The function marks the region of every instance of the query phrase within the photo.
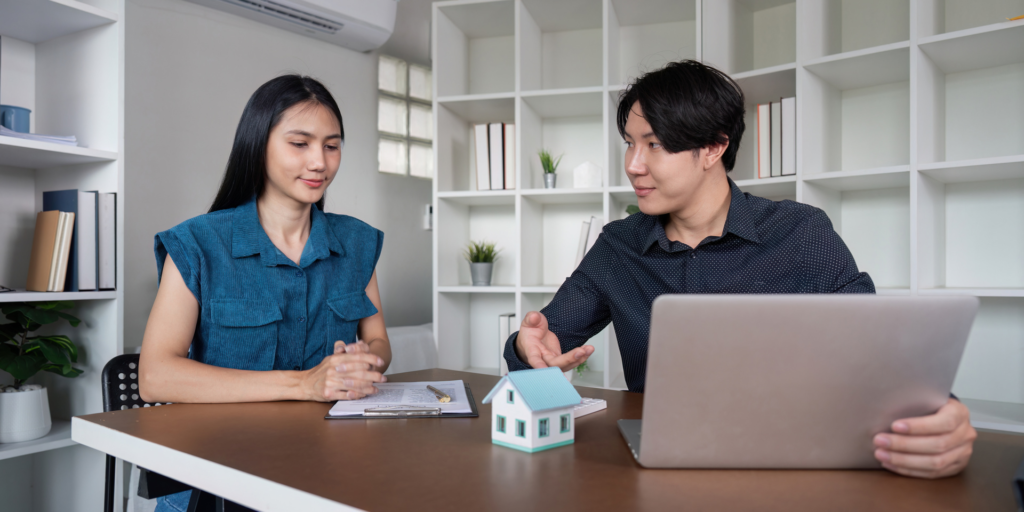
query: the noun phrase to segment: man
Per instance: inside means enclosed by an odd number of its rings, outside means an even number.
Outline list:
[[[519,331],[508,339],[504,354],[511,371],[556,366],[566,372],[584,362],[595,350],[585,342],[613,320],[629,391],[643,392],[652,302],[664,293],[875,293],[870,276],[858,270],[853,257],[822,210],[790,201],[776,202],[741,192],[726,174],[733,168],[744,127],[744,101],[739,87],[722,72],[688,59],[642,76],[622,95],[617,112],[617,127],[626,144],[625,166],[642,212],[609,224],[578,268],[541,312],[528,312]],[[976,433],[970,425],[968,408],[953,398],[936,413],[929,416],[898,420],[891,425],[893,433],[879,433],[874,439],[876,458],[889,470],[907,476],[937,478],[957,474],[968,464]]]

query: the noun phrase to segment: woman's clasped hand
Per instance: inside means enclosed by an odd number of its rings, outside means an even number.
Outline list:
[[[334,354],[325,358],[319,365],[307,371],[307,375],[304,381],[304,387],[310,400],[318,401],[355,400],[378,392],[374,384],[386,382],[387,378],[378,370],[384,366],[384,360],[370,352],[369,346],[363,340],[353,344],[347,344],[343,341],[336,341],[334,349]]]

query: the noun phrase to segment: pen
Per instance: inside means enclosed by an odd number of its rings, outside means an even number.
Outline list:
[[[427,385],[427,388],[435,394],[441,403],[447,403],[451,401],[451,397],[447,394],[440,390],[430,385]]]

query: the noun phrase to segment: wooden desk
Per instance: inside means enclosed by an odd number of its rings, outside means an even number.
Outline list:
[[[906,478],[883,471],[807,471],[645,470],[635,463],[617,429],[616,419],[641,418],[642,395],[579,387],[581,395],[606,399],[609,409],[578,419],[575,445],[530,455],[490,443],[490,406],[480,406],[481,418],[443,419],[322,420],[330,404],[298,402],[217,405],[185,404],[90,415],[73,419],[73,440],[248,506],[264,511],[321,510],[505,510],[774,510],[1015,511],[1010,481],[1017,465],[1024,457],[1024,436],[981,432],[970,467],[958,477],[935,481]],[[465,379],[479,402],[496,382],[497,377],[443,370],[427,370],[393,376],[392,381]]]

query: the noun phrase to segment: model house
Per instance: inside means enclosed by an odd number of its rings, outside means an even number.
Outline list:
[[[573,407],[581,402],[581,397],[558,368],[546,368],[512,372],[503,377],[484,399],[483,403],[492,403],[492,443],[531,453],[574,443]]]

